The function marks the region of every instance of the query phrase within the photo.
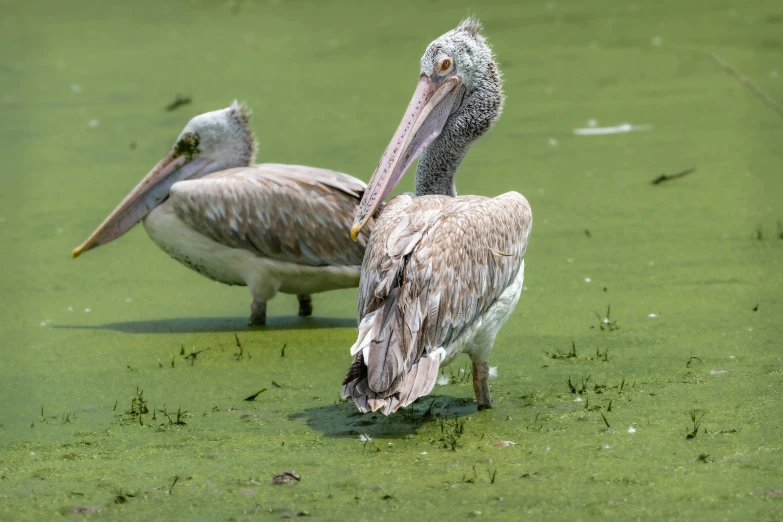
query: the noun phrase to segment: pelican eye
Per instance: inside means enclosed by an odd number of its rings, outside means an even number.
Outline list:
[[[200,152],[198,148],[200,141],[199,135],[196,133],[191,133],[187,133],[175,144],[174,157],[175,158],[185,155],[190,162],[194,155]]]
[[[441,61],[439,69],[440,72],[445,72],[449,70],[452,66],[452,60],[449,58],[445,58]]]

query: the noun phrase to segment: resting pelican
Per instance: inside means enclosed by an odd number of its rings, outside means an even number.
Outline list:
[[[417,157],[421,155],[416,172],[415,195],[403,194],[391,200],[378,218],[363,261],[358,304],[359,334],[350,352],[355,358],[343,383],[342,395],[353,401],[361,412],[380,410],[387,415],[432,392],[440,367],[464,352],[472,358],[473,384],[479,410],[491,407],[488,358],[498,332],[516,306],[523,284],[524,260],[533,218],[527,199],[513,191],[494,198],[456,195],[454,176],[471,143],[487,131],[500,114],[503,101],[500,74],[477,20],[470,18],[429,45],[422,59],[417,89],[393,138],[383,155],[358,208],[351,233],[355,239],[371,221],[373,214]]]
[[[72,251],[72,257],[116,239],[142,220],[149,237],[174,259],[211,279],[230,285],[247,285],[253,297],[249,325],[264,325],[266,321],[266,303],[279,292],[299,295],[299,316],[312,314],[311,293],[358,286],[361,264],[369,233],[363,234],[358,243],[353,243],[345,232],[366,186],[359,180],[343,173],[303,166],[272,164],[253,165],[256,146],[249,124],[250,113],[245,105],[234,102],[229,108],[196,116],[188,123],[171,150],[127,196],[84,243]]]

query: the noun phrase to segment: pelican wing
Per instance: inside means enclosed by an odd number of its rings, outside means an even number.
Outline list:
[[[384,407],[384,413],[389,413],[430,392],[437,376],[437,370],[446,353],[444,349],[491,306],[514,280],[524,258],[532,223],[532,215],[528,202],[519,193],[511,192],[492,199],[476,196],[452,197],[438,196],[413,197],[404,194],[392,200],[378,220],[364,259],[359,292],[359,337],[351,352],[356,358],[344,383],[343,395],[352,397],[362,411]]]
[[[363,232],[356,242],[351,241],[349,234],[355,209],[365,189],[364,183],[348,175],[332,171],[307,167],[271,164],[262,164],[217,172],[199,179],[179,182],[173,185],[169,195],[177,216],[193,229],[226,246],[248,250],[260,256],[277,260],[312,266],[359,266],[371,231]]]

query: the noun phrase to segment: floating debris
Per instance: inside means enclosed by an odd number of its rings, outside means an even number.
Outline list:
[[[488,377],[491,378],[496,378],[498,375],[498,368],[496,365],[495,367],[491,367],[489,368]]]
[[[728,373],[732,371],[733,370],[711,370],[710,373],[710,375],[718,375]]]
[[[648,318],[656,318],[657,316],[657,314],[655,313],[650,313],[649,315],[648,313]]]
[[[651,184],[656,185],[668,181],[681,178],[695,171],[695,168],[689,168],[685,170],[672,175],[662,174],[657,178],[652,181]]]
[[[247,401],[254,401],[257,397],[257,396],[266,391],[267,391],[267,388],[263,388],[242,400]]]
[[[493,443],[493,446],[500,447],[507,447],[512,445],[516,445],[518,443],[511,441],[498,441]]]
[[[183,106],[188,105],[192,103],[192,97],[188,96],[182,96],[178,94],[173,101],[166,106],[165,110],[170,112],[175,110]]]
[[[272,480],[272,484],[277,485],[295,485],[299,483],[301,479],[299,474],[292,470],[288,470],[274,476]]]
[[[309,516],[309,512],[301,510],[296,510],[292,511],[282,512],[279,518],[282,519],[296,518],[302,516]]]
[[[783,116],[783,107],[773,99],[749,78],[739,72],[727,63],[714,54],[711,53],[707,55],[713,62],[727,72],[736,79],[743,84],[765,103],[781,116]]]
[[[629,123],[624,123],[620,125],[609,127],[600,127],[578,128],[574,129],[574,134],[579,135],[603,135],[625,133],[636,131],[652,130],[653,126],[648,124],[637,125],[633,125]]]
[[[635,433],[636,431],[636,430],[632,425],[630,428],[629,426],[628,433]]]
[[[95,128],[99,125],[99,121],[97,119],[93,119],[89,121],[88,124],[91,128]]]
[[[96,514],[101,512],[101,506],[73,506],[68,510],[68,514],[72,515],[89,514]]]

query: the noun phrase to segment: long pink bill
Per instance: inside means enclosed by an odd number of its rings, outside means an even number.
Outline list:
[[[384,153],[370,181],[356,212],[350,235],[355,241],[361,231],[381,203],[391,192],[410,166],[441,132],[459,96],[461,81],[459,77],[453,76],[441,81],[436,81],[423,74],[419,80],[415,91],[402,120]]]
[[[109,242],[119,237],[130,229],[167,198],[172,185],[178,181],[193,177],[213,161],[207,158],[194,158],[176,153],[176,149],[172,149],[143,179],[122,201],[91,235],[78,247],[71,252],[74,259],[86,251]]]

